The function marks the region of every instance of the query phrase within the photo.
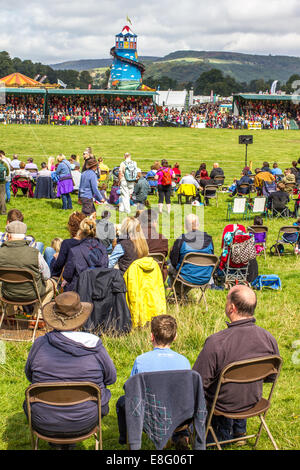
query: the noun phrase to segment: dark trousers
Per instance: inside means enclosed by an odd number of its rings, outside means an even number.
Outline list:
[[[170,185],[158,185],[159,200],[159,204],[160,202],[162,204],[164,201],[165,199],[166,204],[171,204],[171,199],[172,186]]]
[[[80,200],[82,204],[82,213],[88,216],[95,212],[96,212],[95,205],[94,207],[93,199],[84,198],[80,198]]]
[[[62,194],[61,196],[62,200],[62,209],[66,210],[68,209],[72,209],[72,202],[71,198],[70,193],[66,194]]]
[[[223,416],[213,416],[212,423],[211,423],[218,440],[223,441],[232,439],[246,433],[246,429],[247,421],[246,419],[230,419]],[[207,437],[207,443],[214,442],[210,432]]]
[[[84,436],[82,435],[87,434],[91,431],[97,426],[98,423],[97,416],[94,423],[89,423],[88,425],[84,424],[80,431],[64,432],[61,428],[56,431],[51,431],[40,428],[34,424],[34,416],[32,416],[32,425],[34,430],[47,437],[58,438],[74,438]],[[109,411],[109,403],[101,406],[101,417],[108,415]],[[23,403],[23,408],[26,416],[28,419],[27,405],[25,400]]]
[[[5,200],[6,196],[6,188],[5,183],[1,183],[0,186],[0,215],[5,215],[6,213],[6,204]]]
[[[118,400],[116,404],[116,408],[118,420],[119,434],[119,444],[126,444],[127,442],[127,428],[126,423],[125,402],[125,396],[121,396]],[[182,436],[188,436],[189,434],[187,430],[185,430],[173,434],[172,439],[175,443],[179,437]]]

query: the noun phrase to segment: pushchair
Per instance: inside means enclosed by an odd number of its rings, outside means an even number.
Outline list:
[[[270,182],[264,181],[263,184],[262,191],[262,195],[267,198],[268,198],[272,192],[276,192],[276,181]]]
[[[241,226],[235,226],[231,224],[225,227],[223,234],[222,244],[223,250],[220,259],[220,261],[216,276],[217,276],[216,283],[218,285],[223,284],[226,289],[230,288],[237,284],[241,284],[250,286],[249,271],[249,265],[250,261],[256,258],[256,253],[254,237],[251,234],[247,233],[245,227]]]

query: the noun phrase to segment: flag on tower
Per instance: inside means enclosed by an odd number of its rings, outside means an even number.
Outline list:
[[[129,17],[128,18],[128,14],[126,19],[128,23],[130,23],[131,26],[132,24],[132,23]]]

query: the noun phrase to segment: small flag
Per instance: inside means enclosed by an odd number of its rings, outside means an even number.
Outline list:
[[[89,91],[90,89],[91,91],[92,86],[90,83],[88,86]]]
[[[38,81],[41,83],[43,83],[47,77],[47,75],[45,75]]]
[[[59,79],[57,79],[57,83],[64,88],[68,87],[66,86],[68,85],[64,83],[64,82]]]
[[[132,24],[132,23],[129,17],[128,18],[128,14],[126,18],[126,19],[128,23],[130,23],[131,26]]]
[[[275,80],[272,84],[270,92],[271,94],[275,94],[276,93],[276,89],[278,81],[279,80]]]
[[[34,78],[35,82],[36,81],[39,79],[40,75],[41,74],[37,74]]]

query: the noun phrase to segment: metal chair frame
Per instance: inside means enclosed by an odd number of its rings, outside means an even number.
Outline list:
[[[31,436],[32,450],[38,450],[38,445],[39,439],[56,444],[74,444],[85,440],[94,435],[95,439],[95,450],[102,450],[102,438],[101,415],[101,389],[95,384],[91,382],[49,382],[45,383],[36,383],[29,386],[25,392],[25,397],[27,405],[28,420]],[[98,408],[98,423],[96,427],[88,433],[81,436],[73,438],[67,437],[61,438],[49,437],[33,429],[32,422],[31,403],[41,403],[56,406],[71,406],[88,401],[96,401]]]
[[[226,218],[229,222],[230,220],[230,214],[236,215],[237,214],[242,214],[243,216],[243,221],[246,216],[247,219],[247,212],[248,214],[247,205],[247,198],[243,197],[237,197],[235,198],[234,199],[232,204],[232,202],[228,203],[227,210],[227,216]],[[235,201],[239,201],[239,203],[242,199],[244,201],[243,206],[243,210],[241,210],[235,209]]]
[[[237,442],[243,440],[247,440],[256,437],[254,448],[257,446],[263,428],[265,429],[275,449],[278,450],[278,447],[266,423],[265,418],[271,404],[271,399],[281,370],[282,362],[282,358],[277,355],[261,357],[234,362],[224,367],[220,374],[213,402],[209,412],[206,427],[206,438],[210,430],[215,442],[207,444],[207,447],[212,446],[217,446],[218,450],[222,450],[221,445]],[[243,384],[252,383],[259,380],[263,380],[275,373],[275,379],[273,383],[267,399],[263,398],[248,410],[241,412],[225,412],[219,411],[216,407],[221,387],[226,384],[231,383],[238,383]],[[259,417],[261,422],[257,433],[219,442],[211,424],[213,415],[226,417],[232,419],[246,419],[257,416]]]
[[[266,234],[265,238],[265,242],[262,243],[262,244],[264,251],[264,257],[266,261],[267,240],[268,231],[268,227],[267,226],[257,225],[252,225],[247,228],[247,232],[255,234],[256,233],[264,233]]]
[[[203,298],[206,310],[208,310],[207,301],[206,302],[205,292],[209,285],[209,282],[202,285],[198,284],[194,284],[187,281],[181,276],[182,267],[186,264],[191,264],[200,267],[212,267],[213,269],[211,275],[212,279],[217,267],[219,259],[216,255],[209,254],[198,252],[190,252],[185,255],[173,282],[171,288],[171,292],[168,297],[168,300],[172,292],[174,297],[177,309],[178,309],[178,300],[176,292],[176,282],[180,282],[181,288],[181,299],[183,299],[184,290],[184,286],[201,290],[201,296],[198,302],[200,303]]]
[[[216,207],[218,207],[218,186],[214,184],[209,184],[205,186],[203,192],[204,201],[204,205],[206,205],[206,199],[216,199]],[[215,193],[213,194],[208,194],[206,193],[210,191],[215,191]]]
[[[9,283],[14,284],[22,284],[26,282],[29,282],[33,284],[36,294],[37,298],[29,302],[19,301],[10,301],[6,299],[1,295],[0,298],[2,313],[0,321],[0,329],[1,331],[2,324],[7,312],[7,305],[20,306],[25,306],[34,304],[38,303],[42,310],[42,303],[35,278],[33,272],[27,269],[20,269],[4,267],[0,267],[0,281]],[[34,341],[39,321],[42,317],[38,308],[37,318],[29,321],[35,321],[35,326],[33,332],[31,340],[22,339],[18,338],[8,338],[4,336],[1,336],[0,340],[15,341]],[[16,321],[28,322],[28,320],[17,319]]]
[[[276,242],[275,243],[275,252],[279,257],[282,256],[279,251],[278,246],[280,244],[288,245],[292,245],[293,247],[298,243],[300,234],[300,227],[298,226],[284,226],[279,229],[279,230]],[[280,238],[280,234],[283,233],[295,233],[298,232],[298,238],[296,242],[290,243],[292,242],[287,242],[281,239]],[[294,254],[294,249],[293,252],[290,254]]]

